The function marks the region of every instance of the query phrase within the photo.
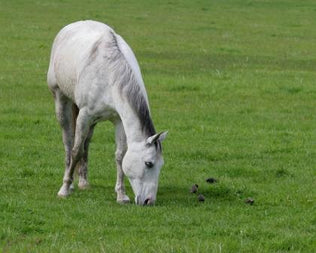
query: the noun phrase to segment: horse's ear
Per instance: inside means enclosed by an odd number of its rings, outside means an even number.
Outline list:
[[[159,139],[160,142],[164,141],[167,136],[168,132],[169,131],[163,131],[165,132],[161,132],[158,139]]]
[[[149,136],[146,142],[149,146],[150,145],[158,141],[159,140],[161,142],[165,139],[168,133],[168,131],[164,131],[166,132],[162,132],[154,135],[150,137]]]

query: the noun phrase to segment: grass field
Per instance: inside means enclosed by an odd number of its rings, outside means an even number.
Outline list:
[[[81,1],[70,0],[48,1],[0,0],[0,240],[0,251],[7,252],[316,252],[316,28],[316,4],[314,0],[241,0],[183,1]],[[136,54],[144,77],[150,101],[153,120],[157,130],[169,130],[168,138],[164,143],[165,165],[162,169],[156,206],[150,208],[117,204],[115,195],[114,128],[110,123],[101,123],[97,126],[90,150],[90,190],[84,191],[76,190],[66,201],[55,196],[62,182],[64,156],[60,129],[55,117],[53,99],[45,83],[51,44],[57,32],[66,24],[83,19],[94,19],[107,23],[126,39]],[[198,203],[196,195],[188,192],[193,183],[199,184],[199,192],[205,194],[206,202]],[[219,183],[209,185],[204,181],[209,177],[215,177]],[[249,197],[255,200],[254,205],[245,204],[244,200]],[[129,196],[133,198],[132,189],[128,187]]]

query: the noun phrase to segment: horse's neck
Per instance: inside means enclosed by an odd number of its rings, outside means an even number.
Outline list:
[[[144,141],[146,137],[143,132],[141,124],[139,119],[137,115],[133,110],[130,105],[126,102],[121,105],[118,111],[120,117],[123,124],[126,136],[127,142],[127,144]]]

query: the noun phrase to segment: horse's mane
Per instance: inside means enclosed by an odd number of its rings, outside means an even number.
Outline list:
[[[126,59],[118,44],[117,38],[113,31],[112,33],[111,31],[112,39],[107,43],[106,48],[107,52],[105,58],[109,67],[110,67],[114,74],[112,78],[113,78],[113,84],[118,86],[121,93],[128,101],[130,105],[136,113],[140,121],[142,128],[142,130],[148,137],[154,135],[156,132],[150,115],[149,106],[145,97],[141,89],[137,79],[134,72],[132,68]]]

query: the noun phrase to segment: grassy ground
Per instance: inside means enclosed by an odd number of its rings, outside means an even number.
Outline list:
[[[72,0],[46,1],[0,1],[0,142],[0,248],[4,252],[288,252],[314,252],[316,248],[316,169],[316,111],[316,72],[316,5],[314,1],[279,0],[175,1],[76,1]],[[62,181],[64,156],[60,130],[54,115],[53,101],[45,82],[51,43],[62,26],[79,19],[95,19],[109,24],[128,41],[135,52],[140,64],[149,95],[154,122],[158,130],[170,130],[164,146],[165,165],[161,173],[157,205],[151,208],[142,208],[132,204],[124,206],[116,204],[114,191],[115,175],[113,126],[108,123],[98,124],[91,146],[90,175],[91,190],[77,191],[65,201],[55,197]],[[200,185],[199,191],[206,196],[206,201],[200,204],[189,190],[193,182]],[[213,185],[205,184],[206,177],[215,177],[220,181]],[[243,202],[248,196],[255,199],[254,205],[248,205]],[[127,191],[132,198],[130,186]]]

